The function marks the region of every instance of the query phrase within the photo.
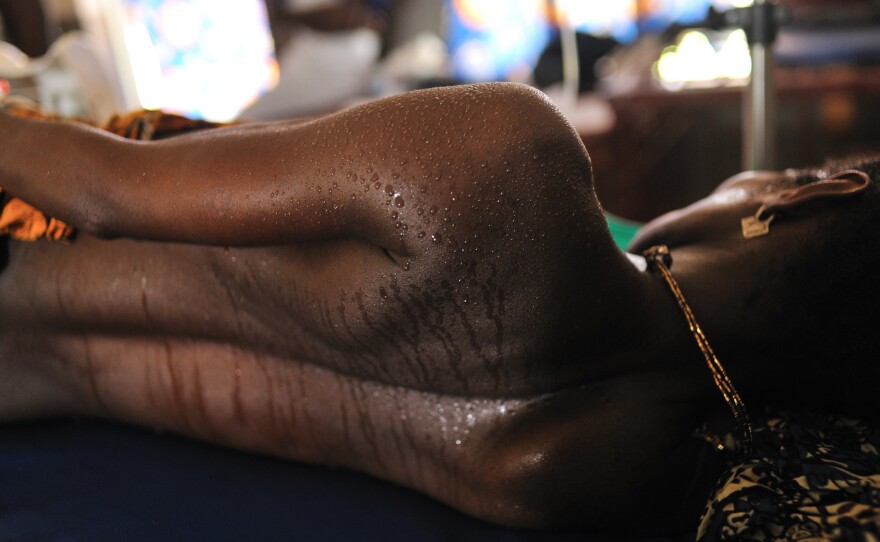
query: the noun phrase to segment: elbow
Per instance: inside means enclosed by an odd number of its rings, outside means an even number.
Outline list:
[[[542,478],[547,458],[542,452],[536,450],[534,453],[515,456],[500,457],[488,463],[478,477],[479,481],[476,500],[480,503],[474,514],[484,520],[514,528],[539,529],[560,528],[560,519],[552,503],[553,495],[545,492]]]
[[[595,495],[595,488],[590,486],[582,471],[582,457],[574,462],[569,450],[550,439],[528,438],[518,442],[508,442],[504,447],[493,447],[494,451],[476,466],[469,485],[473,505],[469,507],[474,515],[484,520],[514,528],[539,529],[571,529],[601,523],[601,516],[595,514],[602,506],[591,506],[590,495]]]
[[[98,238],[109,239],[125,236],[132,231],[132,224],[138,224],[143,222],[144,217],[149,216],[148,208],[144,199],[137,194],[131,184],[121,180],[113,185],[82,183],[83,187],[72,208],[76,216],[73,224],[82,232]]]
[[[77,229],[83,233],[99,238],[106,239],[110,239],[116,236],[108,213],[98,209],[90,209],[83,214],[81,219],[76,222]]]
[[[528,86],[517,84],[506,84],[499,89],[500,99],[494,101],[498,106],[486,111],[482,119],[488,127],[476,130],[491,133],[495,144],[488,146],[491,151],[486,161],[491,167],[491,177],[504,180],[506,184],[520,185],[529,194],[534,194],[536,189],[560,187],[592,190],[593,177],[591,161],[582,141],[576,130],[555,105],[541,92]]]

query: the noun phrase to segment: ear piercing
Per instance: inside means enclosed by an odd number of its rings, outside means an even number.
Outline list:
[[[762,217],[766,210],[766,206],[762,204],[755,215],[747,217],[741,219],[742,232],[745,239],[751,239],[764,236],[769,235],[770,231],[770,226],[776,216],[774,213],[765,218]]]

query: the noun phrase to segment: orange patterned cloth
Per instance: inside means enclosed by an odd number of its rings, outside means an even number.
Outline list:
[[[54,241],[71,239],[75,234],[75,228],[53,217],[47,215],[18,198],[6,196],[0,187],[0,236],[5,236],[24,241],[36,241],[42,239]],[[112,117],[104,127],[107,131],[125,138],[141,140],[153,140],[201,129],[216,127],[217,123],[190,119],[182,116],[156,111],[143,110]],[[49,120],[57,120],[57,116],[45,114],[34,107],[12,103],[3,107],[7,113],[22,117]]]
[[[0,236],[7,235],[15,239],[27,241],[35,241],[41,239],[56,241],[72,238],[75,232],[74,228],[57,219],[44,214],[18,198],[12,198],[3,205],[0,215]]]
[[[18,198],[9,198],[0,187],[0,204],[3,208],[0,212],[0,236],[7,235],[18,240],[33,241],[43,238],[51,240],[67,239],[73,236],[75,230],[68,225],[37,210]],[[35,108],[13,102],[4,106],[4,111],[12,115],[29,118],[54,119],[52,115],[45,115]]]

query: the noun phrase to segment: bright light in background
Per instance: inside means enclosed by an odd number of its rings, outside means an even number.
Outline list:
[[[547,12],[551,5],[547,0],[446,0],[449,18],[445,37],[449,48],[451,76],[464,81],[523,80],[522,74],[529,74],[554,31],[553,17]],[[596,36],[613,38],[621,43],[629,43],[644,35],[659,35],[674,25],[695,25],[704,20],[710,7],[723,11],[752,4],[754,0],[555,0],[556,14],[565,21],[567,27]],[[671,52],[680,52],[680,57],[668,53],[661,63],[665,81],[710,81],[718,79],[739,79],[750,64],[741,55],[743,48],[738,34],[730,43],[717,44],[704,35],[705,41],[699,42],[697,36],[691,36]],[[723,64],[720,71],[712,69],[717,61]]]
[[[453,7],[459,14],[463,22],[470,27],[474,29],[481,29],[488,28],[496,17],[496,9],[501,6],[504,11],[504,4],[509,8],[510,4],[497,2],[497,0],[453,0]]]
[[[447,30],[454,76],[466,81],[514,80],[526,78],[550,36],[550,28],[547,21],[545,0],[451,0],[450,7],[453,17]]]
[[[638,33],[636,22],[636,0],[619,0],[615,1],[603,0],[556,0],[559,12],[567,21],[569,25],[579,31],[596,35],[611,36],[621,42],[629,42],[636,38]]]
[[[592,0],[556,0],[559,10],[570,25],[579,31],[595,35],[612,37],[622,43],[628,43],[637,38],[640,34],[661,32],[673,24],[694,25],[704,20],[710,6],[720,11],[751,5],[753,0]]]
[[[126,20],[124,34],[139,102],[143,107],[177,112],[193,117],[216,121],[232,121],[245,107],[277,83],[278,69],[263,0],[124,0]]]
[[[750,77],[752,68],[750,51],[745,32],[740,30],[715,32],[696,30],[691,30],[683,33],[676,44],[666,48],[655,66],[655,75],[663,86],[670,89],[677,89],[689,87],[706,87],[742,83]],[[744,8],[754,4],[754,0],[712,0],[711,4],[717,11],[722,12],[738,8]],[[680,9],[688,8],[685,2],[680,2]],[[667,0],[674,3],[678,0]]]
[[[720,11],[725,11],[732,8],[741,8],[750,6],[754,4],[754,0],[713,0],[713,5]]]
[[[740,82],[748,79],[751,73],[751,58],[745,32],[741,30],[718,34],[721,38],[714,43],[706,32],[695,30],[683,33],[677,44],[665,49],[655,67],[657,77],[663,86],[672,89],[698,86],[703,87]]]
[[[718,52],[719,65],[723,68],[722,76],[732,80],[745,80],[750,78],[752,70],[751,54],[746,34],[744,30],[737,30],[730,33]]]
[[[163,103],[164,95],[161,83],[162,79],[162,72],[160,62],[152,43],[150,36],[145,27],[141,25],[130,25],[122,29],[126,48],[129,52],[129,59],[131,64],[137,98],[141,106],[146,109],[160,109]]]
[[[450,18],[446,30],[446,39],[449,45],[453,76],[465,81],[524,80],[534,68],[540,54],[550,39],[553,32],[552,16],[547,12],[551,5],[545,0],[447,0]],[[621,42],[630,42],[639,35],[636,20],[636,0],[556,0],[557,12],[576,30],[590,34],[613,37]],[[709,0],[665,0],[669,1],[706,2]]]

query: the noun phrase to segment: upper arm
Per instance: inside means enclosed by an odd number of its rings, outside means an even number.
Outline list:
[[[51,215],[56,216],[91,234],[108,237],[130,237],[149,240],[240,246],[277,244],[353,235],[374,236],[368,223],[376,205],[353,198],[343,201],[336,192],[339,185],[338,153],[331,152],[340,142],[326,130],[327,121],[243,126],[197,132],[154,142],[131,141],[81,124],[17,118],[0,113],[0,186]]]
[[[487,85],[415,92],[373,102],[305,123],[273,123],[208,130],[155,142],[130,141],[82,126],[4,118],[0,122],[19,134],[0,156],[0,185],[45,211],[97,235],[220,245],[271,245],[358,236],[399,254],[413,254],[443,246],[450,240],[464,242],[472,229],[485,225],[485,240],[511,230],[505,215],[518,217],[519,228],[543,207],[583,206],[590,187],[570,188],[589,176],[589,160],[568,126],[533,91],[510,85]]]

